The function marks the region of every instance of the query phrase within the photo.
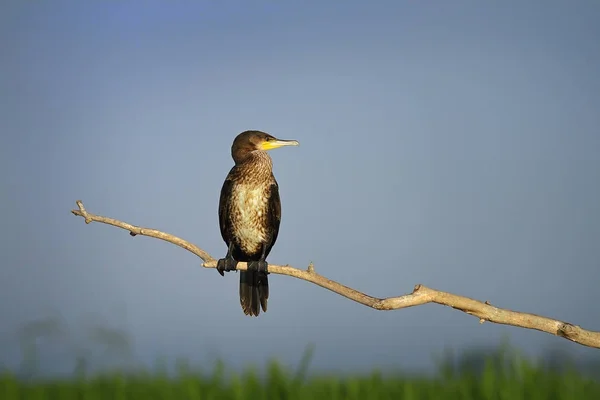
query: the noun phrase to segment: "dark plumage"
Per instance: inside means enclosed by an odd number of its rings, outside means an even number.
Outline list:
[[[217,269],[222,276],[224,271],[235,270],[238,261],[248,262],[248,271],[240,271],[240,281],[239,292],[242,309],[246,315],[258,316],[261,308],[266,313],[269,293],[266,259],[277,239],[281,216],[281,205],[277,182],[272,172],[272,160],[266,151],[283,146],[298,145],[296,140],[279,140],[264,132],[258,131],[244,131],[236,137],[231,148],[231,153],[235,164],[227,176],[221,190],[219,206],[219,219],[221,235],[228,247],[226,258],[218,260]]]

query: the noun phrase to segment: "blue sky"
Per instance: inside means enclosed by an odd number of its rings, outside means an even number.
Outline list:
[[[0,7],[0,122],[1,212],[5,226],[0,243],[0,339],[6,344],[1,361],[15,366],[20,358],[15,333],[24,322],[58,314],[78,337],[85,337],[86,324],[97,317],[131,332],[136,359],[151,363],[157,356],[185,356],[194,361],[219,356],[234,366],[262,362],[273,356],[295,364],[308,342],[317,345],[313,364],[321,368],[431,367],[433,353],[473,345],[498,344],[504,337],[533,355],[553,345],[579,356],[597,352],[542,333],[488,324],[479,325],[474,318],[434,304],[393,312],[376,312],[303,281],[272,275],[269,311],[256,320],[243,316],[237,294],[238,276],[204,269],[193,255],[172,245],[97,224],[87,226],[68,212],[82,198],[89,211],[177,234],[220,258],[227,251],[218,231],[217,208],[220,186],[232,164],[229,147],[236,134],[247,129],[260,129],[302,145],[271,152],[283,202],[283,222],[269,261],[304,268],[311,260],[319,273],[380,298],[407,293],[417,283],[490,302],[496,305],[562,319],[599,331],[600,227],[600,47],[600,5],[595,1],[399,2],[150,1],[5,1]]]

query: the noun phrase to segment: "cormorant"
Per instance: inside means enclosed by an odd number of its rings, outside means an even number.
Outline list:
[[[235,163],[226,178],[221,190],[219,205],[219,220],[221,235],[228,247],[226,258],[218,259],[217,270],[224,277],[224,271],[236,270],[237,261],[248,262],[248,271],[240,271],[239,297],[242,309],[246,315],[258,316],[261,308],[266,313],[269,294],[266,259],[277,239],[281,217],[281,204],[277,182],[272,171],[272,160],[266,151],[284,146],[295,146],[299,144],[296,140],[280,140],[263,131],[250,130],[240,133],[234,140],[231,149],[231,154]]]

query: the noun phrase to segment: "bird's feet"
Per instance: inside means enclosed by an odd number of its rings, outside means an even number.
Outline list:
[[[231,258],[224,258],[218,260],[216,270],[223,276],[224,276],[224,272],[228,272],[231,271],[236,270],[237,261],[235,259]]]
[[[268,273],[268,263],[264,260],[261,260],[257,261],[252,261],[248,263],[248,269],[260,272]]]

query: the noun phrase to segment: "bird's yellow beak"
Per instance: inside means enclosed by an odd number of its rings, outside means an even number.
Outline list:
[[[262,150],[268,151],[274,149],[285,146],[298,146],[299,142],[295,140],[282,140],[276,139],[278,140],[271,140],[262,142],[261,146]]]

